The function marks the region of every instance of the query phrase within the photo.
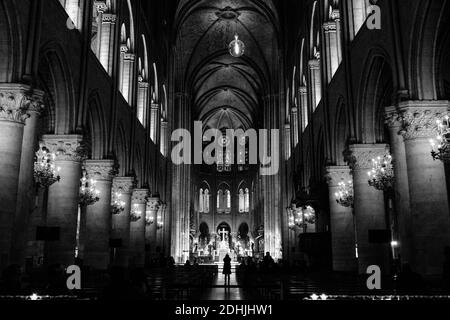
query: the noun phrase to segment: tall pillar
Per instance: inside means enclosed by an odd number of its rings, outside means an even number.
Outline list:
[[[331,227],[332,247],[333,269],[335,271],[346,272],[357,271],[357,266],[355,240],[355,225],[353,213],[353,208],[346,208],[337,203],[335,194],[339,192],[339,183],[342,182],[348,184],[348,181],[352,181],[351,171],[348,166],[331,166],[327,168],[327,177],[329,189],[330,221]]]
[[[167,204],[162,204],[158,212],[157,221],[157,234],[156,247],[160,248],[162,253],[164,253],[164,229],[165,223],[164,225],[166,211],[167,207]],[[163,223],[160,226],[159,223]]]
[[[100,23],[98,31],[99,51],[99,61],[110,76],[112,75],[113,66],[114,48],[115,31],[117,18],[116,14],[102,12],[99,17]]]
[[[124,202],[124,210],[119,214],[113,216],[112,231],[112,239],[117,240],[121,240],[121,247],[114,248],[114,252],[113,263],[118,266],[127,267],[130,253],[130,223],[131,201],[132,194],[135,183],[135,179],[132,177],[117,177],[113,179],[113,193],[120,193],[121,196],[120,200]]]
[[[86,208],[86,235],[84,241],[84,264],[93,268],[101,270],[106,270],[110,262],[110,251],[109,242],[112,224],[111,209],[111,202],[112,182],[114,171],[114,160],[86,160],[84,166],[88,176],[96,181],[96,189],[100,192],[99,197],[100,200],[94,204]]]
[[[291,137],[291,128],[290,124],[285,124],[285,130],[284,135],[285,139],[284,144],[285,142],[285,161],[289,160],[291,156],[291,144],[292,146]]]
[[[301,109],[301,123],[300,134],[302,134],[308,125],[309,123],[309,116],[308,101],[307,88],[306,86],[302,86],[299,91],[300,95]]]
[[[34,201],[35,200],[33,196],[35,191],[33,182],[34,162],[35,151],[37,143],[37,127],[40,115],[43,109],[42,104],[44,93],[40,91],[34,91],[31,99],[27,113],[29,117],[25,122],[20,165],[19,184],[17,194],[17,203],[13,234],[13,239],[11,253],[12,263],[24,265],[26,253],[27,233],[30,221],[31,212],[33,211]]]
[[[321,74],[320,59],[313,59],[309,61],[309,66],[311,81],[311,95],[312,107],[313,113],[321,101],[322,95]]]
[[[17,203],[17,195],[19,180],[19,173],[21,161],[22,145],[26,115],[30,102],[28,95],[29,87],[18,84],[0,84],[0,184],[1,182],[0,192],[0,268],[7,266],[11,261],[10,253],[12,240],[12,232]]]
[[[146,209],[147,199],[149,195],[149,190],[145,189],[134,189],[132,197],[132,210],[134,215],[140,219],[138,220],[131,221],[130,232],[130,245],[132,249],[133,258],[133,262],[136,267],[144,267],[145,263],[145,241],[146,219]]]
[[[79,187],[81,175],[81,163],[83,159],[82,147],[82,136],[76,135],[45,135],[42,139],[45,147],[51,152],[56,154],[55,166],[60,169],[59,173],[61,181],[52,185],[49,189],[47,219],[47,227],[59,227],[59,241],[49,241],[47,244],[47,263],[52,264],[58,263],[66,266],[74,264],[77,228]]]
[[[157,133],[158,129],[158,125],[160,121],[159,118],[159,105],[155,103],[151,103],[151,108],[150,113],[151,111],[150,120],[150,137],[155,144],[157,144],[157,138],[158,134]]]
[[[385,121],[390,133],[390,144],[391,148],[393,165],[395,173],[395,186],[394,190],[395,204],[395,210],[397,217],[399,238],[396,239],[399,243],[400,256],[403,263],[407,263],[412,261],[413,239],[411,225],[413,218],[410,206],[410,197],[407,165],[405,143],[401,133],[402,129],[402,120],[400,115],[395,107],[387,107],[385,111]]]
[[[146,254],[147,256],[145,261],[149,262],[156,257],[157,237],[157,214],[160,207],[160,199],[157,197],[150,197],[147,202],[146,213],[146,217],[152,220],[152,224],[147,224],[145,232],[145,237],[147,249]]]
[[[327,76],[328,84],[332,79],[339,66],[338,53],[338,44],[337,39],[339,35],[337,33],[337,21],[330,21],[323,24],[325,39],[326,54],[325,56],[327,60]]]
[[[349,161],[353,171],[354,199],[354,207],[356,223],[356,231],[358,250],[359,274],[365,274],[369,265],[378,265],[381,269],[383,274],[389,274],[389,244],[369,243],[369,230],[387,230],[385,208],[384,193],[368,185],[368,172],[372,167],[372,160],[379,156],[383,158],[387,151],[387,145],[381,144],[357,144],[350,146],[351,155]]]
[[[162,122],[161,120],[161,132],[160,151],[163,156],[166,157],[168,156],[168,122],[163,120]]]
[[[149,84],[148,82],[140,81],[142,80],[141,78],[139,82],[138,80],[138,85],[137,106],[137,115],[138,119],[144,127],[147,127],[147,112],[148,102],[149,88]]]
[[[298,111],[297,107],[292,107],[291,110],[291,124],[292,128],[291,132],[293,139],[293,145],[294,149],[298,144],[299,140],[299,128]]]
[[[410,101],[401,103],[398,108],[403,120],[403,134],[405,145],[408,182],[409,180],[410,206],[412,222],[411,224],[414,249],[411,265],[414,271],[424,275],[442,275],[443,268],[445,247],[450,246],[450,220],[446,180],[444,166],[441,161],[434,161],[431,156],[430,139],[435,139],[437,135],[437,127],[436,120],[442,118],[443,114],[448,114],[448,101]]]
[[[121,59],[123,63],[121,75],[121,91],[123,96],[128,103],[131,104],[133,100],[133,96],[134,90],[133,91],[134,81],[134,72],[135,58],[136,58],[135,54],[126,51],[121,53]],[[122,46],[122,51],[129,49],[123,46]]]

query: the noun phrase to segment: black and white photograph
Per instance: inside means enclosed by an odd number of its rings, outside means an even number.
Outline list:
[[[296,312],[311,304],[319,311],[326,305],[416,302],[450,303],[450,0],[0,0],[0,304],[38,304],[127,302],[151,313],[159,307],[158,319],[280,319],[282,311]]]

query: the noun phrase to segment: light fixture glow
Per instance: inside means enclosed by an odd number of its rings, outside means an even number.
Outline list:
[[[234,57],[241,57],[245,52],[245,45],[239,38],[238,34],[235,34],[234,39],[230,44],[229,46],[229,50],[230,54]]]

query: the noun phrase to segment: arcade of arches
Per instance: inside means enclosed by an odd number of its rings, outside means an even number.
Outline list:
[[[50,263],[73,264],[76,257],[94,269],[106,269],[109,265],[144,266],[161,256],[172,256],[178,264],[194,258],[202,264],[217,263],[228,252],[236,262],[243,257],[261,258],[268,251],[273,258],[293,265],[307,261],[311,268],[364,274],[368,265],[379,265],[385,274],[391,273],[396,263],[406,263],[423,276],[441,276],[450,245],[450,219],[448,199],[448,171],[445,161],[432,159],[430,141],[438,135],[437,121],[449,112],[450,74],[449,1],[430,0],[379,0],[381,29],[368,29],[369,0],[86,0],[2,0],[0,10],[0,267],[14,264],[33,266]],[[245,162],[237,164],[227,149],[216,151],[216,164],[173,164],[172,150],[180,142],[171,140],[172,131],[183,128],[194,134],[194,121],[202,121],[203,130],[278,129],[280,134],[275,143],[281,152],[270,154],[280,169],[272,175],[261,175],[261,163],[250,162],[251,139],[238,140]],[[392,156],[394,179],[390,189],[381,191],[369,185],[367,172],[373,167],[372,159]],[[236,33],[245,44],[244,56],[234,57],[227,48]],[[335,201],[343,183],[352,190],[352,204],[345,206]],[[224,137],[221,146],[231,143]],[[48,182],[52,175],[61,179]]]

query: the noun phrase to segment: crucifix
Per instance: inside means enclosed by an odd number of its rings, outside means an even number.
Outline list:
[[[228,233],[225,228],[223,229],[218,232],[221,237],[221,241],[225,241],[225,236],[229,234]]]

